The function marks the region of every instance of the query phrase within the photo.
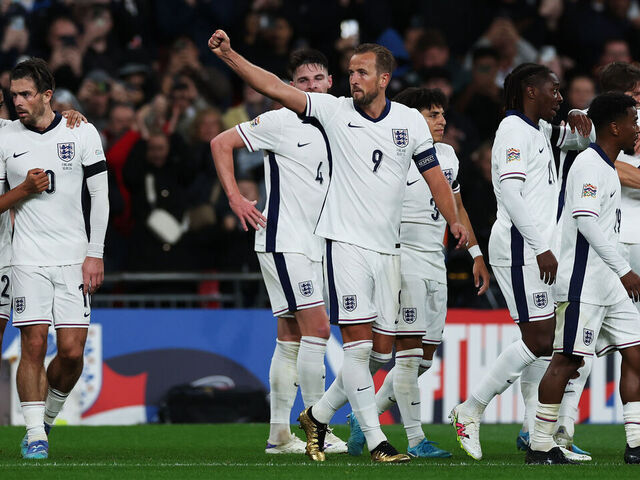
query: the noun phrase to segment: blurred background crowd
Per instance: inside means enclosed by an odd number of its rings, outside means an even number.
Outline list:
[[[258,272],[251,234],[243,233],[231,212],[212,163],[209,141],[221,131],[278,106],[238,80],[207,50],[207,40],[216,27],[228,31],[233,47],[252,61],[287,80],[287,59],[292,50],[308,46],[322,50],[330,60],[334,95],[349,95],[347,64],[355,44],[372,41],[387,46],[399,61],[389,92],[390,97],[407,86],[440,87],[450,99],[445,140],[455,148],[461,163],[460,174],[463,198],[485,256],[496,209],[490,177],[490,145],[502,115],[501,96],[504,77],[519,63],[531,61],[549,65],[560,77],[565,101],[556,122],[563,121],[571,108],[586,108],[598,90],[598,71],[609,62],[640,60],[640,4],[639,0],[401,0],[0,0],[0,82],[6,101],[0,117],[15,118],[8,92],[10,68],[29,55],[47,59],[56,79],[54,110],[79,109],[102,134],[110,176],[111,218],[105,249],[106,271],[183,271]],[[242,191],[262,209],[265,200],[262,155],[244,150],[236,153],[236,169]],[[476,306],[469,278],[470,260],[465,254],[450,252],[449,265],[452,305]]]

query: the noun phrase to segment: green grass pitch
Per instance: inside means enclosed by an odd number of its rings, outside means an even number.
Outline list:
[[[25,429],[16,427],[0,427],[0,480],[58,478],[67,480],[76,478],[105,479],[176,479],[199,478],[214,479],[225,478],[245,480],[255,478],[344,480],[359,479],[472,479],[534,479],[543,480],[576,478],[583,479],[640,479],[640,466],[625,465],[622,458],[624,447],[624,428],[620,425],[581,425],[577,427],[576,439],[581,447],[592,452],[595,461],[581,466],[524,466],[524,453],[514,449],[519,425],[482,425],[481,431],[484,459],[477,463],[458,447],[451,425],[425,425],[428,436],[454,453],[451,459],[413,459],[410,464],[398,465],[371,464],[369,456],[328,455],[325,463],[314,463],[301,455],[265,455],[264,448],[269,426],[262,424],[220,424],[215,425],[147,425],[128,427],[54,427],[50,436],[51,446],[50,459],[26,462],[19,455],[19,443]],[[406,438],[401,426],[383,426],[391,442],[400,450],[406,450]],[[347,426],[336,426],[335,433],[345,439],[349,436]]]

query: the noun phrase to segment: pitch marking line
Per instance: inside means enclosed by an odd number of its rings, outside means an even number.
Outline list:
[[[64,467],[106,467],[129,468],[166,468],[170,467],[181,468],[210,467],[286,467],[287,466],[321,468],[367,467],[378,468],[382,464],[364,463],[270,463],[236,463],[228,462],[176,463],[161,463],[153,464],[143,463],[91,462],[65,463],[39,461],[35,462],[22,462],[13,464],[3,463],[0,467],[24,467],[41,468]],[[525,465],[497,462],[466,463],[413,462],[396,466],[404,468],[413,467],[467,467],[471,466],[478,467],[515,467],[520,468]],[[581,463],[587,466],[616,466],[619,464],[599,463],[588,463]]]

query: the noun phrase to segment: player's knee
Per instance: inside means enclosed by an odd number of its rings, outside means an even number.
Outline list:
[[[39,361],[43,361],[46,353],[47,344],[46,337],[41,336],[37,335],[33,335],[22,339],[22,346],[21,357],[27,360]]]
[[[66,345],[58,345],[58,357],[62,360],[69,363],[75,363],[83,361],[83,346],[74,344],[68,344]]]
[[[328,324],[320,323],[322,324],[314,325],[313,331],[314,329],[314,336],[321,338],[328,339],[330,336],[330,327]]]

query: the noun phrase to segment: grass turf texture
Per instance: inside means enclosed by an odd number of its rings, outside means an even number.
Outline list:
[[[524,453],[516,450],[515,441],[520,425],[482,425],[481,431],[484,459],[477,463],[460,450],[451,425],[425,425],[429,438],[439,442],[439,446],[454,453],[451,459],[412,459],[411,463],[402,465],[372,464],[366,451],[362,456],[328,455],[325,463],[313,463],[304,455],[265,455],[264,449],[269,427],[263,424],[219,424],[215,425],[147,425],[128,427],[54,427],[50,437],[51,442],[50,459],[25,462],[19,455],[19,444],[25,429],[18,427],[0,427],[0,479],[88,478],[95,479],[133,478],[140,479],[229,478],[233,479],[270,478],[303,480],[321,478],[357,479],[422,478],[524,479],[533,478],[545,480],[575,478],[585,479],[640,478],[640,466],[625,465],[623,461],[624,443],[624,428],[620,425],[579,425],[576,438],[581,447],[592,452],[594,461],[581,466],[524,466]],[[406,438],[400,425],[383,427],[391,443],[401,451],[406,451]],[[348,436],[348,426],[336,426],[334,432],[345,440]],[[292,426],[294,431],[304,439],[301,431]]]

